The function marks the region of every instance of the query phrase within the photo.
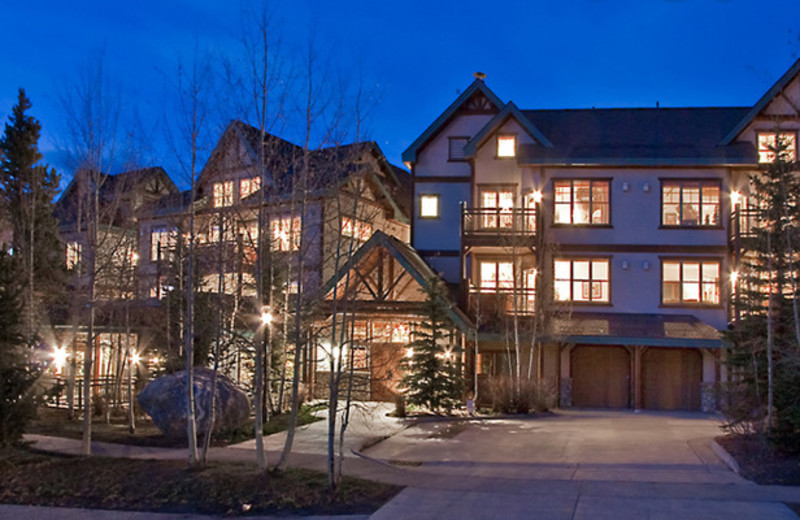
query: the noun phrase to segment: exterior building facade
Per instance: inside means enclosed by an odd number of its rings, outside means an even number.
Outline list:
[[[413,248],[449,283],[459,288],[461,306],[478,328],[471,362],[479,380],[499,376],[520,364],[555,390],[562,406],[584,406],[714,410],[716,387],[726,379],[721,335],[733,314],[727,303],[735,281],[738,239],[748,225],[749,177],[774,157],[770,150],[778,135],[794,155],[800,121],[799,61],[752,107],[520,110],[513,102],[503,103],[480,76],[436,119],[402,155],[414,178]]]

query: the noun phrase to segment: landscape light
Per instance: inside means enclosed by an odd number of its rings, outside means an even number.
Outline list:
[[[268,311],[262,311],[260,318],[261,323],[265,325],[269,325],[273,320],[273,315]]]

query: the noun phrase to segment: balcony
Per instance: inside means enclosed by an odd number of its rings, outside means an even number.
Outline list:
[[[490,246],[519,245],[532,245],[532,241],[537,233],[537,219],[535,208],[474,208],[462,207],[462,236],[466,245],[486,245]]]
[[[480,288],[472,286],[469,291],[469,309],[472,314],[479,313],[484,320],[492,316],[508,314],[530,315],[534,313],[536,292],[534,288],[525,287],[521,288],[506,287],[488,288]]]
[[[755,208],[738,208],[731,213],[729,226],[731,243],[733,244],[742,239],[750,239],[755,238],[757,229],[761,226],[762,210]]]

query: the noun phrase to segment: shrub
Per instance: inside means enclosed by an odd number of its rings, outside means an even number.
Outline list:
[[[487,385],[488,395],[493,411],[500,413],[521,414],[546,411],[553,407],[556,399],[556,393],[551,383],[534,379],[528,379],[524,378],[519,381],[519,393],[516,392],[517,385],[514,378],[509,376],[497,376],[491,378]]]

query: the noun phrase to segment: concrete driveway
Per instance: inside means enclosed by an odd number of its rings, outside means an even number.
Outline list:
[[[567,520],[600,518],[627,519],[653,518],[664,519],[797,519],[782,502],[795,495],[800,502],[800,488],[772,489],[754,485],[735,474],[710,450],[711,439],[720,434],[718,417],[704,414],[581,410],[569,410],[545,417],[522,419],[475,420],[460,424],[447,421],[424,421],[365,451],[367,456],[399,464],[419,473],[419,485],[412,484],[371,518],[377,519],[414,518],[533,518]]]

